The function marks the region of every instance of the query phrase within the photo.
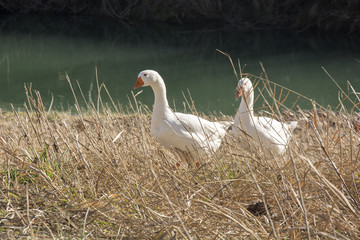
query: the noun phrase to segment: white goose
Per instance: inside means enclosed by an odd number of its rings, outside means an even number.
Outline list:
[[[239,80],[237,88],[237,93],[236,97],[238,98],[242,95],[242,99],[238,110],[234,120],[234,126],[232,131],[237,135],[243,134],[242,133],[241,129],[247,133],[251,137],[258,140],[268,146],[272,152],[280,155],[284,153],[288,144],[293,131],[297,127],[297,122],[295,121],[290,122],[289,124],[280,122],[274,119],[266,117],[259,117],[254,116],[253,110],[254,98],[254,90],[250,79],[246,78],[243,78]]]
[[[230,123],[224,124],[217,122],[212,122],[191,114],[187,114],[175,112],[169,107],[166,95],[166,86],[161,76],[156,71],[150,70],[145,70],[139,73],[134,89],[144,86],[151,86],[155,95],[155,99],[151,121],[151,133],[158,142],[168,148],[172,148],[179,149],[186,152],[201,154],[200,155],[214,153],[219,147],[228,127],[230,126]]]

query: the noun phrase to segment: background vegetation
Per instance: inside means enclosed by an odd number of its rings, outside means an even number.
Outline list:
[[[13,14],[16,13],[39,14],[59,14],[83,16],[100,16],[116,18],[121,21],[133,23],[147,21],[156,21],[180,24],[187,23],[211,23],[215,24],[228,25],[232,27],[244,29],[269,28],[286,28],[301,31],[309,29],[315,29],[351,32],[359,30],[360,24],[360,17],[358,13],[360,9],[358,1],[351,0],[339,1],[329,1],[323,0],[307,1],[303,0],[297,1],[288,0],[282,1],[269,0],[241,1],[234,0],[220,1],[200,0],[202,1],[183,0],[179,1],[175,0],[112,0],[92,1],[38,0],[31,0],[27,1],[17,0],[10,1],[4,0],[0,0],[0,12]]]

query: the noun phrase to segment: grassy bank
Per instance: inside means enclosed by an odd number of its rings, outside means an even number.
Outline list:
[[[308,237],[315,239],[356,239],[360,237],[360,197],[359,193],[360,183],[360,144],[359,135],[353,123],[352,110],[339,109],[334,111],[315,105],[313,110],[305,111],[290,105],[290,109],[282,106],[289,92],[286,88],[277,89],[268,82],[252,76],[253,80],[264,84],[257,87],[264,94],[278,92],[260,113],[286,120],[298,120],[299,124],[292,139],[289,150],[282,157],[274,157],[259,143],[245,136],[234,138],[230,135],[226,137],[220,150],[209,158],[201,159],[201,166],[187,165],[176,153],[159,145],[150,134],[150,110],[133,98],[128,107],[119,112],[116,105],[106,107],[101,98],[88,102],[86,111],[78,106],[79,99],[75,100],[76,114],[48,111],[42,103],[40,93],[27,89],[27,104],[24,112],[0,112],[0,151],[1,169],[0,238],[82,238],[149,239],[251,239],[278,238],[301,239]],[[203,116],[215,120],[231,120],[233,116]],[[346,101],[346,95],[341,100]]]
[[[127,0],[77,1],[51,0],[53,1],[34,0],[28,1],[8,1],[0,0],[0,13],[55,14],[62,14],[72,16],[99,16],[115,18],[122,21],[131,22],[156,21],[180,24],[192,23],[209,23],[226,24],[235,27],[252,29],[273,27],[280,28],[289,28],[301,31],[311,28],[316,29],[336,31],[340,30],[349,32],[359,30],[360,24],[360,18],[358,14],[358,2],[349,0],[345,1],[325,1],[321,0],[313,1],[263,1],[259,0],[251,1],[210,1],[206,0],[198,1],[183,0],[179,1],[169,0],[171,1],[159,0],[151,1],[145,0],[131,1]]]

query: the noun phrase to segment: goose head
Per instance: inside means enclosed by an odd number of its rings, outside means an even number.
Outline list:
[[[156,71],[150,70],[144,70],[139,73],[137,80],[134,86],[134,89],[145,86],[151,86],[155,84],[159,81],[161,77],[160,76]]]
[[[239,80],[238,85],[236,89],[237,93],[236,94],[236,98],[238,98],[242,96],[245,96],[247,98],[252,91],[253,89],[252,84],[249,78],[243,78]]]

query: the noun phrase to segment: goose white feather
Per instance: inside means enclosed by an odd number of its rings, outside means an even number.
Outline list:
[[[156,71],[150,70],[145,70],[139,73],[134,89],[144,86],[150,86],[153,90],[155,99],[151,121],[151,133],[153,136],[159,143],[168,148],[174,148],[192,153],[201,154],[207,154],[214,153],[220,146],[227,129],[231,123],[226,123],[212,122],[191,114],[186,114],[172,111],[168,104],[166,93],[166,86],[161,76]]]
[[[234,120],[234,124],[233,131],[235,135],[243,134],[241,130],[245,131],[248,135],[264,144],[268,146],[270,150],[276,154],[280,155],[284,153],[291,137],[293,130],[297,127],[297,122],[293,121],[289,123],[283,123],[271,118],[266,117],[254,116],[253,108],[254,100],[254,90],[250,79],[246,78],[239,79],[236,98],[242,97],[240,105]]]

